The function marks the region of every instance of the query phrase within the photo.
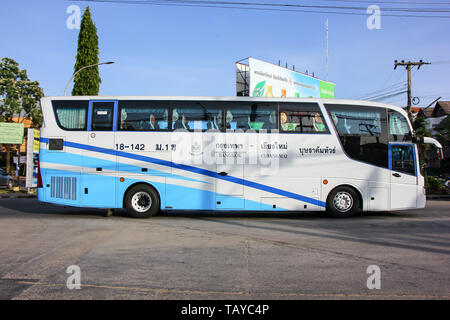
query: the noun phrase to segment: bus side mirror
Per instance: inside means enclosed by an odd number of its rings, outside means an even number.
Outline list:
[[[412,142],[416,144],[419,143],[424,143],[424,138],[422,137],[413,136],[412,138]]]
[[[443,151],[442,153],[443,148],[440,142],[433,138],[427,137],[425,137],[421,139],[423,139],[423,143],[428,144],[430,144],[437,148],[438,152],[439,160],[443,160]]]

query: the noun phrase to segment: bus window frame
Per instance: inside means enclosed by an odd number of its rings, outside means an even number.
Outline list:
[[[89,104],[86,107],[86,111],[85,122],[86,120],[85,128],[80,129],[76,129],[66,128],[61,125],[56,109],[57,109],[55,102],[57,103],[62,102],[73,102],[77,101],[88,102],[88,100],[51,100],[51,103],[54,117],[57,125],[61,130],[65,131],[86,132],[87,130],[88,124]],[[63,108],[67,108],[65,107],[60,107]],[[44,119],[43,122],[44,124]]]
[[[90,132],[91,131],[113,132],[117,131],[117,122],[118,104],[118,100],[89,100],[88,117],[87,123],[87,127],[86,131]],[[94,102],[95,103],[114,103],[113,109],[112,130],[92,130],[93,109]]]
[[[173,100],[132,100],[129,99],[125,100],[118,100],[116,125],[117,131],[118,132],[124,132],[122,133],[129,132],[172,132],[174,131],[170,129],[170,125],[172,118],[172,104]],[[119,105],[121,101],[134,101],[163,102],[167,104],[168,116],[168,118],[167,123],[168,121],[167,129],[143,130],[128,130],[120,129],[120,124],[119,126],[120,121],[119,112],[121,110]]]
[[[325,115],[329,115],[325,112],[323,112],[325,109],[322,110],[322,105],[318,102],[293,102],[285,101],[287,102],[282,101],[284,102],[277,102],[278,106],[278,115],[277,113],[278,121],[278,126],[279,134],[301,134],[306,135],[310,134],[317,135],[317,134],[322,135],[331,135],[333,134],[330,129],[331,128]],[[282,111],[281,104],[294,104],[299,105],[304,104],[306,103],[313,104],[317,104],[318,111],[321,115],[326,131],[320,132],[319,131],[315,132],[295,132],[285,131],[281,130],[281,117],[280,115]]]
[[[406,142],[405,143],[393,142],[394,143],[389,143],[388,150],[388,157],[389,161],[388,166],[389,164],[389,170],[392,171],[400,173],[410,175],[408,176],[413,176],[418,177],[418,165],[417,161],[415,144]],[[404,171],[401,171],[393,169],[392,164],[393,166],[392,150],[392,146],[407,146],[411,147],[413,152],[414,170],[414,174],[409,173]]]

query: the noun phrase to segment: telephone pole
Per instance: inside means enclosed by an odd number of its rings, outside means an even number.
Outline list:
[[[328,57],[329,53],[328,48],[328,18],[326,21],[326,79],[328,82]]]
[[[419,70],[421,66],[425,64],[431,64],[431,63],[420,60],[418,62],[414,62],[408,61],[406,62],[402,59],[399,63],[396,59],[394,62],[394,70],[399,66],[404,66],[407,71],[408,88],[407,93],[407,109],[408,115],[410,114],[411,110],[411,104],[412,100],[411,93],[411,71],[412,67],[416,66]]]

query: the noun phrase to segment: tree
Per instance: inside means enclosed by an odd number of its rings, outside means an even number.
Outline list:
[[[97,30],[91,18],[89,6],[87,6],[83,14],[78,40],[78,46],[74,71],[75,72],[86,66],[98,64],[99,62],[98,53],[99,55]],[[77,74],[74,79],[74,86],[72,91],[72,95],[98,95],[101,80],[99,73],[98,66],[87,68]]]
[[[450,117],[446,116],[436,127],[435,130],[437,131],[437,135],[436,137],[441,144],[445,147],[449,147],[450,145]]]
[[[18,63],[12,59],[5,57],[0,61],[0,97],[1,101],[0,108],[0,122],[12,122],[14,117],[21,117],[23,121],[26,118],[32,120],[33,127],[41,127],[42,115],[40,105],[40,100],[44,93],[37,81],[30,81],[25,70],[21,70]],[[6,152],[6,170],[10,174],[10,146],[5,144]]]
[[[416,136],[421,138],[424,137],[429,137],[431,136],[431,132],[427,129],[428,123],[426,117],[423,111],[421,110],[420,110],[417,115],[413,123],[413,126]],[[426,155],[427,150],[429,149],[429,145],[425,144],[420,144],[419,147],[419,155],[420,163],[422,167],[426,164],[428,158]]]

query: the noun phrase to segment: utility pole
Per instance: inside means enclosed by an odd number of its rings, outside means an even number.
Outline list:
[[[328,82],[328,57],[329,53],[328,48],[328,18],[326,21],[326,79]]]
[[[394,62],[394,70],[399,66],[404,66],[407,71],[408,88],[407,93],[407,109],[408,115],[410,115],[411,109],[412,96],[411,95],[411,71],[412,67],[416,66],[419,70],[421,66],[425,64],[431,64],[431,63],[420,60],[418,62],[414,62],[408,61],[406,62],[402,59],[399,63],[396,59]]]

